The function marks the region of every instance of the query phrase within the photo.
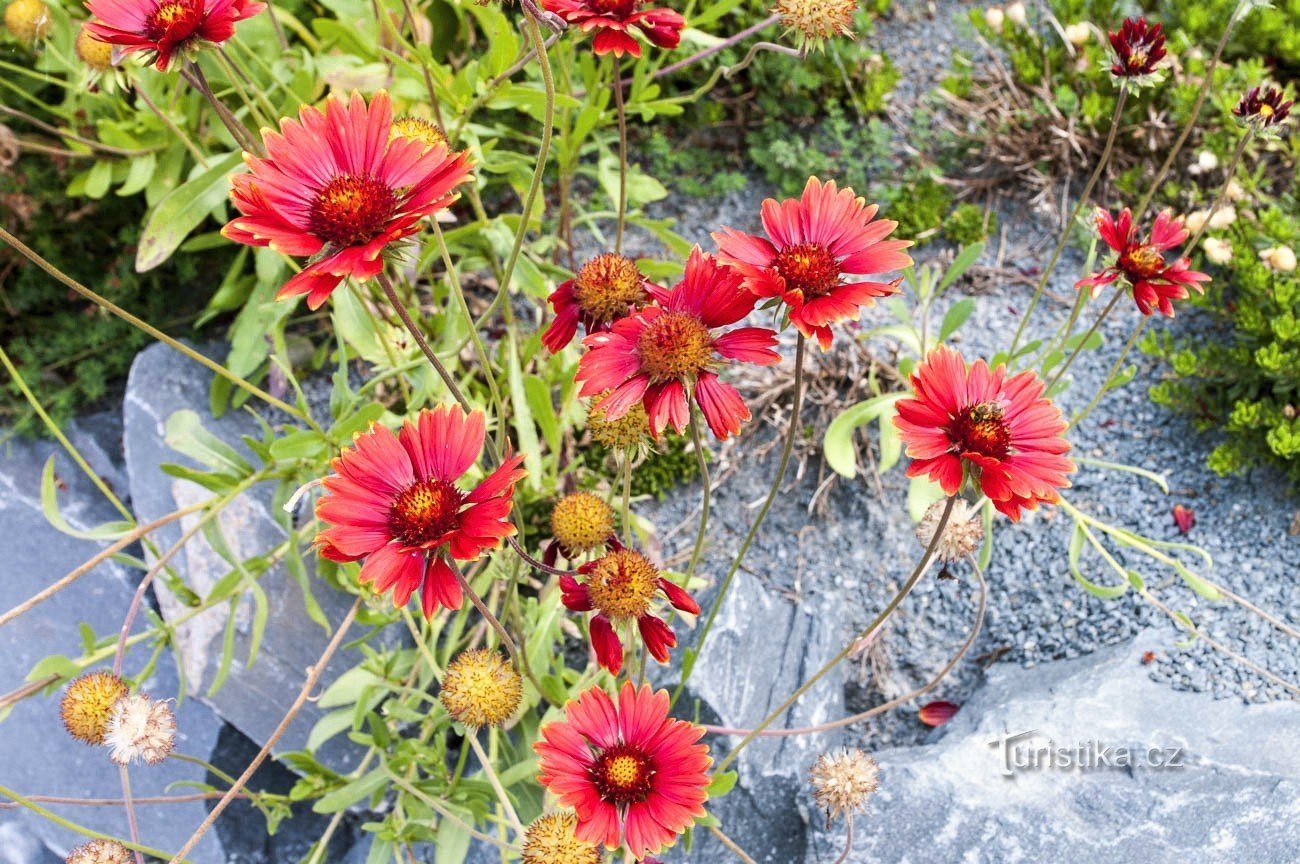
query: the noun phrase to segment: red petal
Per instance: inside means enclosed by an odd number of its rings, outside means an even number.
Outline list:
[[[922,707],[919,713],[920,720],[927,725],[936,727],[946,724],[959,710],[961,706],[945,701],[933,701]]]

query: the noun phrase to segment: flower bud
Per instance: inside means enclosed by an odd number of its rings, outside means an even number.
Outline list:
[[[70,683],[61,701],[60,710],[64,726],[73,737],[88,744],[95,745],[102,744],[115,704],[128,695],[129,688],[121,678],[109,672],[101,670],[84,674]]]
[[[51,21],[49,8],[40,0],[15,0],[6,7],[4,14],[5,27],[14,38],[23,43],[32,43],[42,39],[48,34]]]
[[[1002,29],[1005,17],[1003,10],[999,7],[990,7],[985,10],[984,18],[987,25],[993,30],[998,31]]]
[[[1235,208],[1231,206],[1217,208],[1210,216],[1208,222],[1208,227],[1212,230],[1220,230],[1233,224],[1237,219],[1237,214]]]
[[[1295,271],[1297,264],[1296,254],[1292,248],[1285,246],[1280,246],[1262,250],[1259,254],[1261,261],[1268,267],[1276,271],[1289,273]]]
[[[1086,22],[1077,22],[1066,26],[1065,33],[1067,40],[1076,47],[1080,47],[1086,44],[1091,38],[1091,28]]]
[[[1027,11],[1024,3],[1018,0],[1005,7],[1005,15],[1015,26],[1023,28],[1027,26]]]
[[[1231,244],[1224,240],[1214,237],[1206,237],[1202,244],[1203,251],[1207,260],[1212,263],[1222,265],[1231,261],[1233,256]]]
[[[132,864],[134,857],[130,850],[117,841],[105,839],[94,839],[73,849],[71,853],[65,859],[66,864]]]

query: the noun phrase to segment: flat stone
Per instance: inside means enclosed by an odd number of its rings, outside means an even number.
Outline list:
[[[122,517],[55,442],[15,438],[4,445],[0,458],[0,555],[6,563],[5,578],[0,581],[0,610],[14,607],[90,558],[103,544],[63,535],[46,520],[41,507],[41,474],[48,457],[54,453],[60,511],[70,524],[82,531]],[[61,727],[58,692],[34,695],[17,704],[0,726],[0,781],[21,794],[85,798],[121,798],[119,773],[104,749],[86,746],[68,736]],[[116,636],[141,574],[110,560],[0,629],[0,686],[7,692],[19,686],[39,660],[58,653],[74,659],[83,653],[79,624],[86,624],[98,638]],[[26,810],[0,809],[0,860],[42,864],[56,852],[58,860],[84,838]],[[119,433],[114,419],[99,416],[68,424],[65,431],[90,464],[121,497],[127,490],[124,475],[110,454],[116,452]],[[138,807],[142,843],[164,850],[177,850],[207,814],[202,802]],[[177,703],[178,751],[205,759],[211,753],[220,723],[208,707],[187,697]],[[167,794],[169,784],[204,781],[204,769],[172,759],[158,765],[131,768],[132,793],[141,797]],[[118,836],[128,834],[124,812],[120,807],[49,805],[52,810],[82,826]],[[161,652],[144,690],[157,698],[174,699],[183,696],[171,652]],[[226,860],[217,838],[209,834],[189,857],[195,864],[213,864]],[[144,644],[128,652],[124,672],[129,676],[138,673],[151,656],[151,645]],[[146,630],[147,616],[139,615],[135,631]],[[94,668],[110,668],[110,661]]]
[[[1001,664],[989,671],[987,683],[938,734],[937,743],[878,751],[882,786],[857,824],[853,862],[1005,861],[1156,864],[1180,862],[1294,862],[1300,843],[1300,751],[1293,746],[1300,707],[1284,701],[1255,706],[1170,689],[1151,680],[1143,653],[1168,646],[1164,629],[1144,631],[1131,643],[1077,660],[1042,664],[1031,670]],[[834,860],[843,848],[843,823],[823,832],[819,819],[806,861],[810,864]],[[1063,767],[1061,756],[1067,753],[1087,768]],[[1183,767],[1166,767],[1176,752]]]
[[[268,624],[256,660],[248,665],[253,607],[252,597],[245,597],[235,612],[235,649],[228,679],[216,692],[209,692],[218,673],[229,606],[219,606],[177,627],[177,649],[184,662],[189,691],[259,745],[267,741],[305,680],[306,671],[321,654],[332,635],[308,616],[302,587],[281,564],[274,565],[258,579],[269,604]],[[124,439],[127,472],[135,508],[143,522],[212,496],[196,484],[164,474],[160,465],[173,462],[200,468],[165,444],[166,421],[177,411],[189,409],[200,415],[204,428],[252,459],[240,436],[261,434],[250,413],[234,409],[215,419],[207,408],[211,373],[160,343],[141,351],[132,365],[124,405]],[[274,512],[270,483],[259,485],[240,497],[217,518],[232,553],[241,558],[271,551],[285,539],[287,514]],[[173,561],[191,589],[204,596],[231,568],[201,535],[192,539]],[[322,711],[309,701],[276,745],[275,754],[303,748]],[[317,757],[330,767],[345,771],[354,767],[360,749],[341,735],[322,745]],[[351,598],[309,579],[308,588],[330,622],[341,622],[351,604]],[[321,688],[362,659],[359,650],[340,650],[328,666]],[[157,593],[163,616],[172,621],[189,607],[161,585]],[[168,548],[198,519],[197,514],[156,532],[161,548]],[[314,575],[314,554],[304,553],[309,575]]]

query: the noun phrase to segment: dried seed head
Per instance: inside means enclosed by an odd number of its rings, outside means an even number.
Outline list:
[[[839,752],[823,754],[814,765],[810,773],[814,800],[826,811],[828,823],[832,818],[851,814],[864,809],[868,798],[877,791],[879,784],[879,767],[875,760],[859,749],[847,749]]]
[[[1289,273],[1295,271],[1297,264],[1297,257],[1295,252],[1291,247],[1279,246],[1263,250],[1259,254],[1261,261],[1268,267],[1276,271]]]
[[[1233,256],[1232,247],[1229,242],[1215,237],[1206,237],[1202,244],[1203,251],[1207,260],[1212,263],[1221,265],[1230,262]]]
[[[556,503],[551,514],[550,523],[552,534],[569,555],[577,555],[603,546],[614,531],[614,511],[607,502],[598,496],[589,492],[577,492],[566,496]]]
[[[552,813],[538,818],[526,830],[522,854],[522,864],[600,864],[601,857],[598,848],[592,844],[577,838],[575,832],[577,821],[575,815],[563,813]]]
[[[983,525],[977,511],[963,499],[958,499],[955,503],[947,523],[936,547],[935,554],[941,562],[950,563],[963,559],[977,551],[984,537]],[[930,506],[916,527],[916,535],[919,542],[927,548],[933,537],[946,503],[941,500]]]
[[[783,24],[799,32],[805,44],[818,47],[826,40],[839,36],[854,38],[852,27],[854,15],[857,10],[857,0],[777,0],[771,11],[781,16]]]
[[[520,675],[499,651],[481,648],[462,652],[449,664],[443,679],[440,697],[442,704],[453,718],[468,727],[499,726],[506,723],[519,707],[522,696],[522,681]]]
[[[163,761],[175,748],[176,724],[172,710],[167,701],[155,700],[141,693],[122,698],[114,707],[107,726],[104,743],[111,748],[110,756],[118,765],[128,765],[137,760],[141,760],[148,764],[157,764]]]
[[[20,42],[31,43],[44,38],[48,33],[51,21],[50,10],[42,0],[15,0],[6,7],[4,14],[4,23],[9,33]]]
[[[61,700],[61,715],[65,728],[74,738],[94,746],[103,743],[114,705],[128,694],[129,688],[121,678],[103,670],[85,674],[72,681]]]
[[[128,848],[113,840],[95,839],[73,849],[65,860],[66,864],[131,864],[134,857]]]
[[[649,419],[643,404],[638,402],[622,416],[615,420],[607,420],[605,409],[592,407],[588,417],[588,427],[594,440],[609,450],[627,450],[637,448],[649,439]],[[593,402],[596,406],[605,398],[606,393],[601,393]]]

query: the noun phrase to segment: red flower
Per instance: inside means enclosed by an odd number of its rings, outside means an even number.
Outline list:
[[[648,684],[638,689],[627,681],[615,701],[600,689],[592,687],[565,705],[566,720],[544,724],[534,748],[540,757],[539,782],[577,813],[576,837],[614,850],[622,839],[633,856],[639,859],[659,852],[705,813],[711,759],[706,745],[697,743],[706,731],[700,726],[668,716],[669,698],[665,689],[652,693]]]
[[[726,227],[713,235],[723,261],[737,268],[745,277],[745,286],[759,297],[780,297],[789,307],[789,319],[805,337],[816,336],[824,350],[833,343],[829,324],[857,319],[861,307],[872,305],[875,298],[898,293],[897,283],[846,282],[845,276],[885,273],[912,265],[912,259],[901,251],[913,244],[909,241],[885,240],[899,224],[889,220],[873,220],[879,207],[855,196],[851,189],[838,190],[834,181],[823,184],[817,177],[810,177],[800,199],[765,200],[760,213],[767,238],[746,234]]]
[[[932,727],[942,726],[958,713],[961,707],[951,702],[939,700],[927,703],[919,710],[919,719],[925,724]]]
[[[615,538],[609,538],[610,551],[579,568],[583,582],[567,575],[560,578],[563,604],[570,610],[580,612],[596,611],[589,624],[590,637],[599,665],[616,675],[622,670],[623,648],[617,628],[635,621],[650,654],[660,663],[668,663],[670,649],[676,646],[676,635],[665,621],[653,614],[654,600],[662,593],[674,608],[691,615],[699,615],[700,607],[685,590],[661,575],[659,571],[642,553],[626,548]]]
[[[485,436],[485,416],[477,410],[467,415],[459,406],[442,405],[405,422],[398,434],[378,424],[355,438],[354,445],[332,461],[333,474],[322,482],[328,493],[316,505],[316,516],[327,525],[317,536],[321,556],[343,563],[363,559],[359,582],[372,584],[381,593],[392,589],[395,606],[404,606],[419,587],[424,615],[430,618],[439,605],[459,610],[463,597],[453,561],[473,561],[516,531],[509,518],[514,485],[524,474],[521,455],[508,460],[466,493],[457,484],[480,456]]]
[[[1119,31],[1109,33],[1109,39],[1116,55],[1116,59],[1112,66],[1112,74],[1118,77],[1138,77],[1150,75],[1155,72],[1160,61],[1166,56],[1165,39],[1161,23],[1150,24],[1142,17],[1125,19]]]
[[[1287,118],[1294,101],[1286,99],[1283,91],[1277,88],[1257,86],[1248,91],[1233,110],[1233,114],[1244,121],[1261,129],[1265,129],[1284,122]]]
[[[648,412],[652,434],[657,438],[670,421],[680,434],[689,423],[688,397],[694,398],[715,436],[721,439],[737,432],[751,414],[735,387],[720,381],[715,370],[723,364],[718,358],[768,365],[778,362],[775,332],[763,327],[739,327],[718,336],[713,330],[738,322],[753,310],[756,298],[743,288],[740,275],[696,247],[689,257],[682,281],[670,290],[649,286],[651,296],[658,302],[615,322],[608,331],[588,335],[583,342],[591,349],[581,358],[575,379],[583,384],[579,394],[585,398],[613,390],[592,405],[603,412],[606,420],[618,420],[640,401]]]
[[[1141,313],[1150,316],[1157,307],[1162,314],[1171,317],[1175,314],[1171,301],[1188,298],[1190,289],[1203,293],[1200,283],[1210,281],[1209,275],[1188,269],[1191,260],[1183,256],[1171,264],[1166,262],[1164,252],[1183,243],[1189,235],[1181,219],[1173,218],[1168,210],[1158,214],[1149,239],[1141,243],[1130,212],[1126,207],[1115,220],[1107,211],[1099,209],[1096,215],[1096,224],[1101,239],[1119,255],[1112,265],[1077,282],[1075,288],[1091,287],[1095,298],[1104,287],[1122,276],[1131,287],[1134,299]]]
[[[455,200],[450,191],[470,175],[468,156],[403,135],[392,136],[392,111],[387,93],[379,92],[368,104],[355,92],[348,104],[339,98],[329,99],[324,113],[312,107],[301,108],[298,121],[283,120],[280,133],[263,132],[268,158],[262,159],[244,154],[251,173],[233,176],[231,199],[242,215],[222,228],[224,237],[252,246],[268,246],[286,255],[309,257],[313,260],[280,290],[279,297],[307,294],[308,307],[317,309],[344,278],[371,279],[383,271],[383,255],[389,245],[419,231],[421,220]]]
[[[632,260],[614,253],[603,253],[586,262],[572,279],[562,282],[548,298],[556,316],[542,336],[542,343],[553,353],[557,353],[570,343],[576,334],[578,323],[582,323],[586,333],[607,330],[614,320],[640,308],[650,302],[649,283]]]
[[[174,54],[195,48],[198,41],[221,43],[233,36],[237,22],[258,14],[267,7],[264,3],[241,0],[88,0],[85,4],[93,19],[85,26],[98,40],[123,47],[123,53],[151,52],[157,69],[165,72]]]
[[[682,15],[673,10],[656,8],[640,10],[641,0],[544,0],[544,8],[585,32],[596,30],[592,48],[597,55],[612,53],[619,57],[626,53],[634,57],[641,57],[641,46],[631,34],[633,28],[640,30],[649,41],[660,48],[671,49],[679,45],[682,29],[687,25]]]
[[[911,477],[929,475],[949,496],[959,493],[968,474],[998,510],[1017,522],[1022,508],[1034,510],[1039,503],[1057,503],[1059,489],[1070,487],[1066,475],[1074,470],[1074,464],[1063,455],[1071,448],[1063,436],[1066,426],[1059,409],[1043,395],[1044,383],[1030,370],[1007,377],[1004,366],[991,371],[982,359],[969,367],[959,353],[945,346],[932,351],[911,377],[915,397],[899,400],[894,421],[913,461],[906,474]]]

